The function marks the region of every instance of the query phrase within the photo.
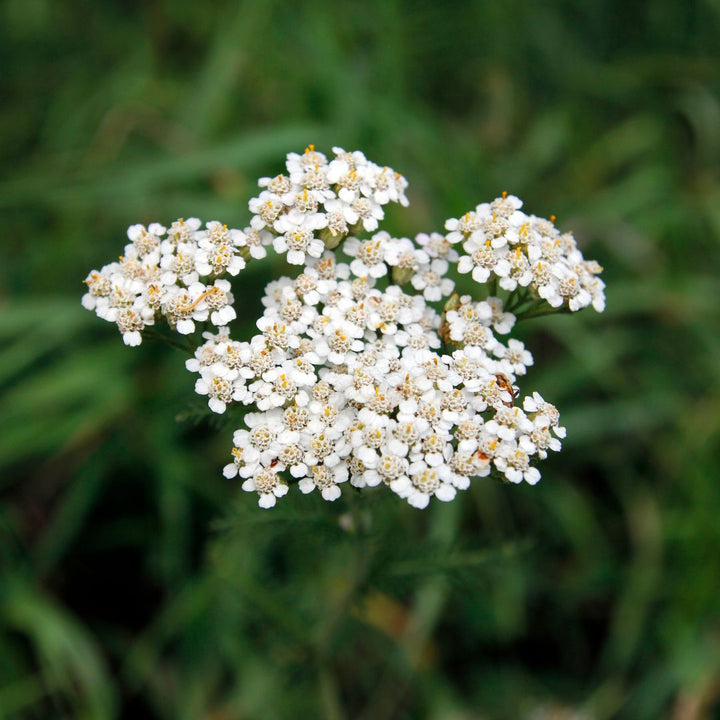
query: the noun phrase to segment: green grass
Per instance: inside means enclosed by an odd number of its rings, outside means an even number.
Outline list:
[[[373,2],[103,3],[3,2],[0,206],[3,221],[0,320],[0,718],[408,718],[561,718],[573,708],[591,718],[702,720],[720,717],[720,484],[717,479],[720,454],[720,175],[720,9],[712,2],[595,3]],[[607,312],[533,320],[522,332],[537,360],[526,384],[558,404],[569,433],[563,452],[545,463],[539,487],[507,487],[481,480],[457,502],[421,513],[385,497],[358,498],[360,507],[327,507],[314,496],[289,498],[268,514],[221,476],[233,429],[193,422],[192,384],[178,353],[159,347],[124,348],[113,328],[80,308],[83,277],[120,253],[128,224],[193,215],[243,227],[257,177],[279,171],[285,153],[309,144],[355,148],[407,175],[411,207],[389,212],[388,229],[401,235],[442,228],[443,221],[506,189],[523,197],[530,212],[555,215],[606,268]],[[274,272],[270,262],[251,265],[246,274],[249,314],[236,328],[249,333],[261,288]],[[344,533],[336,523],[342,511],[373,522],[356,534]]]

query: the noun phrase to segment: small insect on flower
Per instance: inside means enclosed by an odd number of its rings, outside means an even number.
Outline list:
[[[518,397],[520,393],[519,388],[513,386],[508,377],[502,373],[497,373],[495,376],[498,386],[510,394],[512,399],[510,401],[506,401],[505,404],[508,407],[513,407],[515,401]]]

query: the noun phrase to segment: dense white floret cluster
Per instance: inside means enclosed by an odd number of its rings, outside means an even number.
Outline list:
[[[458,489],[467,489],[473,476],[486,476],[494,465],[510,482],[537,482],[540,476],[530,459],[558,446],[563,433],[556,410],[537,397],[528,412],[515,405],[515,381],[532,363],[532,356],[518,340],[500,341],[495,332],[511,328],[514,320],[496,297],[475,304],[468,298],[458,299],[457,309],[445,313],[445,319],[418,294],[410,295],[394,284],[380,291],[371,277],[338,260],[329,250],[295,279],[282,278],[268,287],[258,333],[248,342],[231,341],[226,330],[208,335],[186,367],[199,374],[195,391],[208,396],[211,409],[223,413],[230,402],[240,402],[261,411],[245,416],[246,427],[234,433],[233,462],[225,467],[225,476],[246,478],[242,488],[260,493],[260,505],[270,506],[287,491],[286,471],[305,493],[317,488],[326,500],[336,500],[345,481],[358,488],[383,484],[417,507],[424,507],[433,495],[444,501],[452,499]],[[439,333],[442,323],[449,339],[445,349]]]
[[[179,333],[186,336],[196,330],[196,322],[208,321],[217,326],[224,326],[236,317],[230,283],[223,275],[236,276],[245,266],[245,258],[239,253],[245,242],[243,234],[217,222],[209,222],[203,230],[197,218],[176,220],[168,229],[156,222],[146,226],[137,224],[127,229],[129,242],[118,260],[90,273],[85,281],[87,292],[82,299],[82,305],[104,319],[116,323],[125,343],[132,346],[141,344],[143,328],[153,325],[159,315]]]
[[[289,153],[286,164],[287,174],[262,178],[258,182],[263,191],[249,202],[249,208],[252,213],[251,228],[257,231],[267,230],[273,234],[272,244],[278,253],[287,253],[287,261],[294,265],[303,265],[307,258],[318,258],[326,248],[334,246],[348,233],[356,231],[374,232],[384,217],[383,206],[391,202],[408,203],[404,193],[407,183],[403,176],[386,167],[380,167],[367,160],[362,152],[346,152],[341,148],[332,148],[336,158],[330,160],[311,145],[301,154]]]
[[[596,261],[585,261],[571,233],[561,234],[554,224],[554,217],[548,220],[521,212],[522,202],[515,196],[505,194],[492,202],[481,204],[458,219],[451,219],[446,222],[448,243],[461,245],[466,254],[459,257],[458,268],[459,273],[471,273],[474,280],[482,285],[493,279],[502,289],[512,292],[517,290],[528,289],[537,297],[544,299],[552,308],[566,307],[573,312],[592,304],[596,311],[602,311],[605,305],[604,284],[597,276],[603,269]]]
[[[89,275],[82,305],[118,325],[126,345],[139,345],[143,329],[162,317],[176,331],[187,336],[201,323],[203,340],[185,366],[196,375],[195,392],[207,398],[210,411],[224,414],[232,405],[243,413],[243,426],[235,432],[232,460],[224,469],[225,477],[242,477],[244,490],[258,494],[260,507],[273,507],[294,483],[305,494],[317,489],[324,500],[337,500],[344,487],[365,488],[383,485],[416,507],[425,507],[432,496],[449,502],[474,479],[494,473],[513,483],[535,483],[541,478],[535,462],[560,449],[564,432],[557,409],[534,391],[520,402],[517,382],[534,360],[519,340],[506,337],[523,316],[556,310],[604,309],[604,293],[598,264],[584,260],[571,235],[561,234],[550,221],[523,214],[519,199],[506,195],[446,224],[447,234],[419,234],[414,240],[393,237],[378,228],[388,202],[406,204],[404,177],[368,161],[363,154],[335,148],[332,161],[309,145],[304,154],[288,154],[286,175],[260,179],[261,193],[248,204],[253,217],[243,232],[211,221],[203,229],[198,219],[130,227],[124,257]],[[236,276],[249,260],[264,258],[270,245],[301,271],[294,277],[282,277],[267,285],[256,334],[246,342],[232,339],[228,325],[235,317],[229,276]],[[475,282],[488,285],[479,298],[455,293],[454,273],[471,273]]]

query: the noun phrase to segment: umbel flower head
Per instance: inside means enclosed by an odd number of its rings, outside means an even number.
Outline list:
[[[243,490],[257,494],[260,507],[270,508],[293,487],[333,502],[345,492],[383,486],[418,509],[426,507],[432,497],[449,502],[475,479],[495,475],[510,483],[538,483],[537,463],[559,449],[566,433],[555,407],[534,390],[521,399],[517,383],[534,361],[521,341],[509,336],[518,321],[538,314],[605,307],[600,265],[584,259],[572,235],[558,231],[554,222],[523,213],[521,200],[506,193],[445,224],[446,233],[419,234],[415,239],[395,238],[379,228],[387,203],[407,204],[405,179],[391,169],[370,163],[363,153],[334,148],[332,160],[311,145],[301,154],[289,153],[284,174],[259,179],[260,193],[248,203],[251,216],[244,231],[192,218],[165,225],[130,226],[123,257],[88,276],[83,305],[104,319],[116,323],[126,345],[140,345],[144,329],[160,321],[184,336],[203,335],[185,367],[197,376],[195,388],[214,413],[236,412],[243,425],[234,433],[231,460],[222,471],[227,478],[240,477]],[[271,282],[266,288],[256,335],[242,340],[232,339],[229,324],[236,318],[232,280],[250,261],[264,258],[270,246],[299,271]],[[461,296],[454,291],[457,275],[470,274],[478,291]]]

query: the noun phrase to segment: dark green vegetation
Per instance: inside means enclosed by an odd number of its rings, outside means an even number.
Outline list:
[[[0,297],[0,718],[231,720],[237,718],[605,718],[696,720],[720,717],[720,309],[720,56],[720,9],[709,0],[630,2],[305,2],[72,2],[6,0],[1,6],[2,283]],[[311,143],[358,148],[409,178],[411,208],[390,210],[389,229],[403,235],[432,228],[506,189],[522,196],[530,212],[558,215],[560,228],[574,230],[586,255],[606,266],[608,311],[529,321],[524,335],[537,361],[526,382],[560,407],[569,435],[563,452],[544,463],[538,487],[508,487],[482,479],[454,503],[417,512],[392,496],[361,497],[353,513],[373,524],[355,535],[338,529],[339,505],[291,495],[270,513],[221,476],[233,430],[198,421],[190,376],[177,352],[147,343],[136,351],[123,346],[113,327],[80,308],[81,279],[121,251],[127,224],[195,215],[243,227],[257,176],[278,172],[286,152]],[[249,331],[272,266],[257,263],[243,275]]]

